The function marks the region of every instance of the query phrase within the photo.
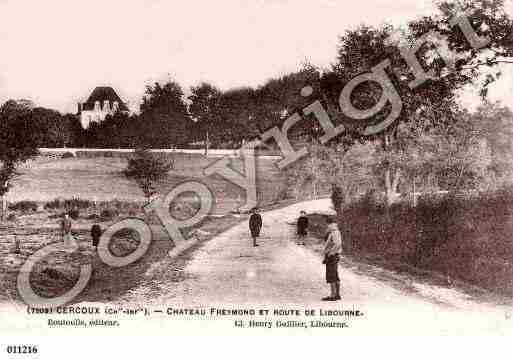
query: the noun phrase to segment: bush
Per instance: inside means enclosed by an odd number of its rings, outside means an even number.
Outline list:
[[[84,199],[81,199],[77,197],[73,197],[75,198],[69,199],[64,201],[64,207],[66,208],[81,209],[87,209],[93,207],[94,207],[94,203],[92,201]]]
[[[85,218],[88,220],[91,220],[96,221],[100,219],[100,216],[98,214],[94,213],[89,215]]]
[[[79,209],[85,210],[94,207],[94,203],[92,201],[76,197],[69,199],[55,199],[51,201],[46,203],[44,207],[45,210],[58,210]]]
[[[38,206],[37,202],[33,201],[22,201],[12,204],[10,204],[8,208],[12,211],[19,211],[24,213],[29,212],[36,212],[38,208]]]
[[[167,173],[172,169],[173,169],[174,163],[171,159],[168,159],[164,156],[157,156],[148,149],[137,149],[134,153],[133,157],[129,159],[127,167],[124,171],[125,176],[129,179],[134,180],[143,192],[146,198],[150,198],[154,192],[156,183],[166,177]]]
[[[443,196],[425,196],[420,198],[416,207],[412,207],[410,203],[400,202],[395,204],[388,209],[373,202],[368,196],[348,205],[339,214],[339,220],[345,241],[345,250],[357,256],[386,259],[385,263],[401,263],[420,269],[436,272],[448,277],[461,280],[508,295],[513,294],[513,267],[508,263],[513,263],[513,241],[510,234],[513,230],[513,223],[510,219],[513,214],[513,190],[504,190],[494,193],[483,193],[478,196],[468,196],[459,194]]]
[[[62,209],[63,207],[63,200],[57,199],[55,199],[49,202],[48,202],[44,205],[44,209],[47,210],[55,210]]]
[[[73,158],[76,156],[73,153],[69,152],[65,152],[61,157],[62,159]]]
[[[80,217],[80,213],[79,209],[73,209],[69,211],[69,213],[70,217],[74,220],[76,220]]]
[[[100,217],[102,221],[107,221],[111,220],[119,215],[119,214],[116,210],[112,209],[106,209],[101,211]]]
[[[62,219],[64,215],[64,213],[60,212],[62,213],[57,213],[48,215],[48,219]]]

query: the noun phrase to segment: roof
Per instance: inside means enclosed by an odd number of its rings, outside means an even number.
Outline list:
[[[124,102],[120,98],[117,94],[112,87],[105,86],[103,87],[96,87],[91,94],[87,100],[87,101],[82,104],[82,110],[93,110],[95,102],[99,101],[102,107],[105,100],[109,100],[111,104],[116,101],[119,103],[119,111],[128,111],[128,108]]]

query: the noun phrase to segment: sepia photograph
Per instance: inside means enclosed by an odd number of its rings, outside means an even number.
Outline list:
[[[397,339],[410,358],[424,354],[425,338],[508,338],[513,330],[513,0],[295,0],[255,0],[185,1],[163,0],[0,0],[0,358],[40,358],[161,355],[181,342],[188,357],[193,347],[209,356],[218,338],[232,344],[237,358],[265,349],[265,355],[303,356],[343,355],[336,346],[367,347],[381,358],[384,338]],[[469,356],[494,356],[492,349],[469,352]],[[147,352],[140,342],[163,338]],[[120,350],[111,346],[116,337],[124,340]],[[289,343],[297,353],[292,355],[283,343]],[[275,344],[263,345],[265,337]]]

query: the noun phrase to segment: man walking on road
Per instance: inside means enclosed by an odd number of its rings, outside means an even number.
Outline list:
[[[97,223],[95,223],[91,228],[92,245],[97,249],[102,233],[102,231],[100,225]]]
[[[63,236],[63,240],[66,246],[69,247],[73,246],[75,243],[75,241],[72,235],[72,222],[70,216],[66,213],[61,223],[62,234]]]
[[[306,217],[306,213],[303,209],[300,213],[300,217],[298,218],[297,225],[298,245],[305,245],[305,239],[307,235],[308,225],[308,218]]]
[[[259,245],[256,243],[256,239],[260,234],[261,229],[262,225],[262,218],[257,209],[255,207],[252,211],[252,215],[250,216],[249,223],[249,227],[253,241],[253,246],[255,247]]]
[[[341,299],[340,292],[340,281],[338,273],[338,264],[342,250],[342,241],[341,234],[335,219],[330,217],[327,222],[328,222],[326,241],[324,251],[324,260],[323,262],[326,266],[326,281],[330,284],[331,294],[330,296],[322,298],[323,301],[335,301]]]

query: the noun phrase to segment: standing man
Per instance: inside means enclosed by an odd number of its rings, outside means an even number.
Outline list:
[[[342,238],[341,233],[335,220],[335,218],[329,217],[327,221],[328,224],[326,240],[324,251],[324,260],[323,262],[326,266],[326,281],[330,284],[331,294],[330,296],[322,298],[323,301],[335,301],[341,299],[340,292],[340,281],[338,273],[338,264],[342,250]]]
[[[71,230],[72,228],[72,222],[70,217],[68,213],[66,213],[62,221],[61,225],[63,236],[63,240],[66,246],[71,247],[74,243],[74,239],[73,239]]]
[[[258,213],[258,209],[254,208],[250,217],[249,222],[249,227],[253,241],[253,246],[255,247],[259,245],[256,243],[256,239],[259,235],[261,230],[262,224],[262,218],[260,214]]]
[[[98,223],[94,223],[91,229],[92,244],[95,249],[97,249],[102,233],[102,231],[100,226]]]
[[[300,217],[298,218],[297,225],[298,245],[305,245],[305,239],[307,235],[308,225],[308,217],[306,217],[306,213],[303,209],[300,213]]]

